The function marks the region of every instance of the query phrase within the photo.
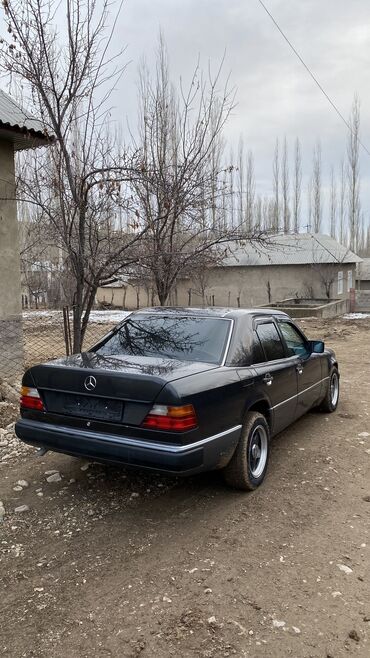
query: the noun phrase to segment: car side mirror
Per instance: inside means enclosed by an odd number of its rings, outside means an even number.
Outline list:
[[[309,346],[311,350],[311,353],[323,353],[325,348],[324,342],[320,340],[312,340],[314,341],[309,341]]]

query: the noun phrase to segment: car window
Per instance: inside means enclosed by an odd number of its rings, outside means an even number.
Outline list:
[[[275,325],[272,321],[271,323],[265,323],[258,325],[256,331],[259,338],[265,354],[266,361],[277,360],[285,357],[284,348]]]
[[[131,316],[126,320],[101,344],[97,346],[96,352],[105,356],[134,355],[148,357],[164,357],[172,359],[213,363],[218,364],[222,360],[231,325],[230,320],[224,319],[204,317],[190,317],[150,315],[137,313]]]
[[[252,362],[253,364],[257,364],[265,362],[266,359],[262,348],[260,340],[256,331],[254,331],[253,334],[253,343],[252,358]]]
[[[288,349],[290,355],[307,356],[309,352],[307,344],[305,340],[296,328],[291,324],[282,320],[279,324],[284,339],[287,345]]]

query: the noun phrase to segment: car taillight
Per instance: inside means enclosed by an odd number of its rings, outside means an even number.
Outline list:
[[[142,426],[149,429],[169,431],[185,431],[197,427],[197,419],[193,405],[176,406],[154,405],[149,413],[143,421]]]
[[[43,411],[45,410],[43,403],[38,392],[36,388],[27,387],[22,385],[21,390],[20,404],[21,408]]]

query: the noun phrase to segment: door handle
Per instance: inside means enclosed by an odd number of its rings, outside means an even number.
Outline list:
[[[272,384],[273,380],[273,378],[271,374],[269,373],[263,377],[263,382],[267,384],[269,387]]]
[[[297,372],[300,376],[303,372],[303,368],[302,364],[298,363],[300,364],[297,364],[296,369]]]

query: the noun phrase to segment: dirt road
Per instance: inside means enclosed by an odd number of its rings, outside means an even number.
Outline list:
[[[10,433],[0,436],[0,498],[6,511],[0,529],[0,655],[14,658],[197,657],[309,658],[370,657],[370,320],[353,323],[335,321],[331,323],[305,322],[304,327],[311,338],[322,337],[336,349],[341,367],[341,405],[334,415],[311,413],[274,440],[269,475],[263,487],[249,495],[226,489],[217,473],[186,480],[175,480],[103,466],[52,453],[37,459],[33,450],[16,444]],[[30,509],[14,511],[24,505]]]

